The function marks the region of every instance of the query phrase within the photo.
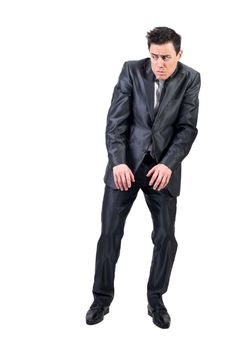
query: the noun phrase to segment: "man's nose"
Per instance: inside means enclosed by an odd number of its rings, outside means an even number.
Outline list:
[[[162,68],[164,65],[164,61],[162,57],[159,57],[157,61],[157,66],[158,68]]]

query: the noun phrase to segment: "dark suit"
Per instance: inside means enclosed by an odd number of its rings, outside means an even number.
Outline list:
[[[164,91],[158,112],[156,118],[154,118],[154,75],[150,63],[149,58],[143,60],[126,62],[124,65],[117,84],[115,87],[107,119],[106,138],[106,142],[109,159],[104,180],[108,186],[115,188],[112,169],[116,164],[126,163],[134,173],[141,163],[148,149],[150,143],[152,142],[157,163],[162,163],[169,167],[173,172],[171,179],[167,187],[173,196],[178,196],[180,192],[181,170],[181,162],[188,153],[197,134],[196,126],[198,111],[198,94],[200,86],[200,74],[194,70],[179,62],[176,70],[172,76],[165,82]]]
[[[107,118],[106,137],[106,143],[109,161],[106,170],[104,180],[106,184],[102,210],[102,233],[98,242],[96,260],[96,267],[93,293],[96,301],[105,305],[110,305],[114,295],[114,284],[115,266],[119,256],[125,221],[139,190],[142,189],[153,220],[153,227],[152,238],[154,245],[154,249],[148,285],[148,300],[151,305],[157,305],[157,297],[166,292],[172,267],[177,249],[177,244],[174,234],[174,227],[176,212],[176,199],[180,193],[181,171],[181,163],[188,153],[197,135],[198,95],[200,87],[200,74],[191,68],[179,62],[175,71],[164,83],[164,87],[156,117],[154,113],[154,76],[149,58],[141,60],[125,62],[114,91]],[[159,192],[152,189],[149,185],[149,180],[146,176],[147,172],[158,163],[166,164],[172,171],[172,176],[167,186]],[[127,164],[134,173],[136,181],[128,191],[121,191],[116,188],[113,177],[113,166],[123,163]],[[150,156],[148,151],[151,144],[154,158]]]

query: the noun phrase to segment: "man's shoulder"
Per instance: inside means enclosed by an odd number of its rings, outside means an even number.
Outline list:
[[[134,60],[129,60],[125,61],[125,63],[131,70],[134,69],[139,69],[146,66],[149,62],[151,60],[148,58],[142,58],[144,59]]]
[[[200,73],[198,71],[191,67],[183,63],[179,62],[179,64],[180,72],[181,72],[190,76],[190,77],[194,77],[198,75],[200,75]]]

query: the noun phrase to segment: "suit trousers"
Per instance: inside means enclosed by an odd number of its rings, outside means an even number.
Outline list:
[[[160,191],[154,190],[149,184],[150,178],[146,177],[147,172],[156,164],[155,160],[148,154],[147,154],[135,175],[135,181],[127,192],[105,186],[101,217],[102,219],[102,228],[100,237],[97,244],[95,271],[93,289],[94,301],[102,305],[109,306],[113,300],[114,294],[114,281],[116,264],[120,254],[121,242],[124,232],[125,222],[133,203],[137,196],[139,189],[143,191],[146,202],[151,214],[153,224],[152,241],[154,245],[153,254],[147,288],[147,293],[148,301],[151,306],[156,306],[160,301],[161,295],[167,291],[170,276],[177,248],[177,242],[175,238],[175,222],[177,197],[173,197],[167,189],[165,188]]]

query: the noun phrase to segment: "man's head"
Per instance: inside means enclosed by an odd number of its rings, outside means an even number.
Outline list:
[[[147,33],[148,47],[150,53],[151,61],[151,66],[154,73],[157,79],[161,80],[165,80],[171,76],[175,70],[178,62],[182,54],[181,45],[181,36],[171,29],[166,27],[157,27]]]

